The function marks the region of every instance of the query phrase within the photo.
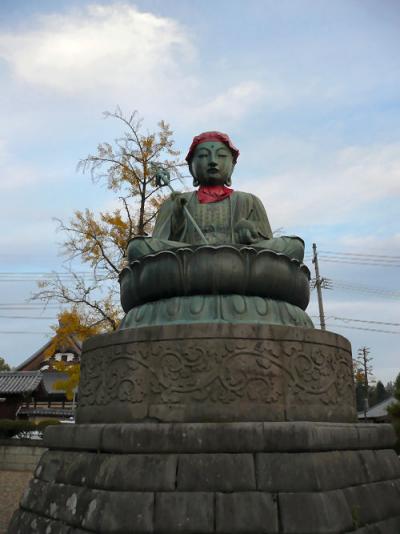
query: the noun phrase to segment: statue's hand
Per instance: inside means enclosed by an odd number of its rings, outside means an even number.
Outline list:
[[[178,217],[182,217],[183,213],[184,206],[187,204],[187,200],[181,193],[175,192],[171,194],[171,198],[174,203],[173,211],[175,216]]]
[[[170,173],[168,169],[164,169],[155,165],[153,167],[155,174],[156,185],[160,187],[164,186],[169,185],[170,181]]]
[[[235,225],[235,231],[237,235],[238,242],[241,244],[250,244],[260,240],[260,238],[254,224],[250,221],[242,219]]]

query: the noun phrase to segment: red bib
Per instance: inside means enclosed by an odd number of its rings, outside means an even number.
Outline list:
[[[200,203],[212,203],[221,201],[230,196],[234,191],[233,189],[229,188],[224,185],[218,185],[214,186],[200,186],[197,192],[197,197]]]

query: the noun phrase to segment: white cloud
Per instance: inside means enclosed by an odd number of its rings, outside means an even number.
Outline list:
[[[264,201],[275,225],[306,224],[329,224],[349,221],[361,207],[370,202],[400,196],[400,142],[391,144],[362,147],[358,146],[348,147],[338,151],[333,155],[327,155],[325,162],[320,157],[315,165],[311,162],[301,165],[303,170],[298,171],[292,163],[290,169],[253,183],[253,187]],[[290,161],[290,153],[287,160]]]
[[[15,190],[21,187],[33,184],[39,181],[39,176],[36,170],[30,167],[26,164],[22,164],[15,161],[7,148],[5,141],[0,138],[0,190],[3,194],[7,191]],[[3,201],[5,200],[3,196]]]
[[[339,241],[339,243],[352,252],[363,252],[368,251],[374,254],[380,254],[387,255],[387,251],[391,251],[391,255],[396,255],[400,257],[400,233],[396,233],[396,234],[385,237],[373,235],[361,236],[351,235],[343,236]]]
[[[164,116],[168,110],[168,117],[174,117],[174,123],[181,123],[184,128],[190,128],[195,124],[210,128],[210,123],[225,124],[240,121],[262,99],[281,101],[284,90],[274,82],[263,84],[251,79],[244,80],[238,71],[233,79],[226,80],[221,89],[210,86],[209,81],[203,78],[197,61],[199,54],[192,36],[186,27],[171,18],[140,11],[134,5],[122,4],[107,5],[92,4],[84,8],[51,15],[47,14],[35,19],[35,26],[15,31],[0,33],[0,56],[11,68],[18,86],[26,89],[37,88],[41,95],[55,96],[63,99],[67,108],[74,104],[68,98],[82,98],[86,108],[94,103],[95,108],[117,102],[124,108],[129,108],[133,102],[136,109],[147,110],[145,115]]]
[[[15,33],[3,33],[0,37],[0,56],[9,63],[19,78],[25,82],[68,94],[77,94],[95,89],[99,91],[106,89],[113,90],[130,90],[133,94],[149,91],[153,92],[162,90],[160,83],[170,82],[182,76],[180,65],[193,56],[194,50],[189,38],[177,22],[171,19],[159,17],[150,13],[139,12],[135,7],[126,4],[100,5],[92,4],[84,9],[63,14],[42,16],[37,22],[36,28]]]
[[[265,91],[260,83],[253,81],[246,81],[237,84],[195,107],[187,118],[187,121],[195,123],[199,126],[205,124],[211,129],[222,129],[217,125],[230,123],[242,119],[256,103],[260,101],[265,95]],[[209,127],[210,123],[216,126]]]

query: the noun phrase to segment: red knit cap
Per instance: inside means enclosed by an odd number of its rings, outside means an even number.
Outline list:
[[[232,143],[228,135],[224,133],[216,131],[211,131],[207,132],[204,132],[194,137],[188,153],[185,159],[189,164],[191,160],[195,149],[199,144],[210,141],[216,141],[221,142],[228,146],[232,153],[233,157],[233,162],[236,163],[240,152]]]

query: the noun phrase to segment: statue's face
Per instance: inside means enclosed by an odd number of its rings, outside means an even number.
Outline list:
[[[190,171],[193,177],[202,185],[222,185],[228,183],[234,168],[233,156],[230,150],[224,143],[216,141],[209,141],[199,144],[196,148],[190,164]]]

